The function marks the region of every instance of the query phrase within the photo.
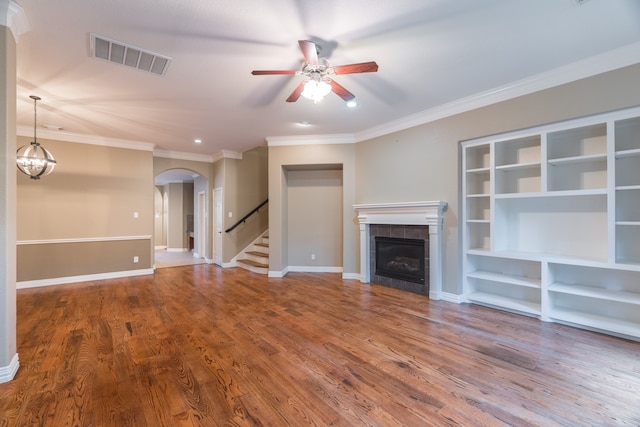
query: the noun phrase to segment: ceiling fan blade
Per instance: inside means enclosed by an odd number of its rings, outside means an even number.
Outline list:
[[[286,100],[286,102],[294,102],[298,100],[301,94],[304,89],[304,81],[298,85]]]
[[[379,69],[377,63],[372,61],[372,62],[359,63],[346,65],[338,66],[333,67],[335,74],[349,74],[356,73],[375,72]]]
[[[299,40],[299,45],[304,57],[307,64],[312,65],[317,65],[319,64],[316,44],[310,41],[306,40]]]
[[[349,101],[355,98],[355,95],[354,95],[341,85],[331,79],[327,79],[328,83],[331,85],[332,91],[342,98],[345,101]]]
[[[250,73],[253,75],[281,75],[285,74],[288,75],[292,75],[297,73],[297,71],[291,70],[255,70]]]

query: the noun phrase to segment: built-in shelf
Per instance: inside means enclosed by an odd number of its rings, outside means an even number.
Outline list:
[[[624,191],[629,190],[640,190],[640,185],[628,185],[626,186],[616,186],[616,190]]]
[[[478,279],[497,282],[505,283],[520,286],[535,288],[540,288],[541,284],[541,280],[539,279],[525,277],[519,276],[496,273],[481,271],[476,271],[468,273],[468,277]]]
[[[599,288],[593,286],[579,285],[571,285],[559,283],[554,283],[549,286],[548,291],[553,292],[562,293],[572,295],[577,295],[600,300],[616,301],[627,304],[640,305],[640,294],[636,293],[614,290],[616,291]]]
[[[619,159],[623,158],[640,156],[640,148],[636,149],[633,149],[629,150],[619,151],[615,153],[615,158]]]
[[[597,154],[580,156],[566,157],[565,158],[549,159],[548,162],[551,166],[552,165],[576,164],[581,163],[604,162],[606,163],[607,155],[603,153],[604,154]]]
[[[462,250],[464,301],[534,316],[546,321],[557,321],[584,328],[640,340],[640,107],[631,109],[462,142],[463,186],[461,223],[464,227]]]
[[[607,316],[595,315],[591,313],[575,310],[557,309],[549,316],[551,320],[555,320],[572,325],[624,337],[638,337],[638,322],[614,318]]]
[[[540,169],[541,163],[539,162],[531,162],[533,163],[514,164],[504,165],[495,167],[496,170],[506,171],[513,170]]]
[[[541,308],[540,304],[532,302],[526,301],[505,297],[501,295],[493,294],[485,292],[475,292],[468,295],[467,300],[471,302],[503,309],[536,316],[540,314]]]
[[[479,168],[471,169],[467,170],[467,173],[472,174],[478,174],[487,173],[491,170],[487,167],[481,167],[483,168]]]

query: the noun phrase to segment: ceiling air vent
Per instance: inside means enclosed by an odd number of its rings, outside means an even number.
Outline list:
[[[167,69],[172,59],[169,57],[162,55],[95,34],[91,32],[91,56],[100,59],[160,75],[165,75]]]

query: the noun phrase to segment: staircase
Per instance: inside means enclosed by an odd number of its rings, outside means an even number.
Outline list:
[[[268,231],[261,236],[240,255],[236,262],[237,266],[256,273],[267,275],[269,267],[269,242]]]

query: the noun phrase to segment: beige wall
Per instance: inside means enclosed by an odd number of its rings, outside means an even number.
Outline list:
[[[355,160],[354,156],[355,150],[355,145],[328,144],[330,145],[273,146],[269,148],[269,191],[270,207],[269,212],[270,264],[269,271],[276,275],[286,272],[289,262],[289,256],[300,248],[289,246],[289,222],[303,220],[299,218],[289,218],[289,190],[287,180],[287,173],[302,166],[311,165],[310,169],[326,169],[328,165],[342,167],[342,206],[327,206],[327,209],[341,210],[342,232],[342,262],[343,272],[348,275],[357,273],[357,260],[358,226],[352,206],[355,202],[355,174],[354,170]],[[298,212],[294,207],[293,212]]]
[[[29,260],[20,271],[20,281],[28,281],[41,280],[62,277],[72,277],[97,274],[103,274],[123,271],[136,270],[138,265],[149,267],[152,263],[152,254],[149,248],[149,239],[143,239],[137,240],[130,239],[126,240],[61,243],[52,243],[45,245],[18,245],[17,250],[18,260]],[[135,256],[140,260],[136,265],[132,260]]]
[[[244,153],[241,159],[224,159],[223,175],[224,175],[223,193],[224,231],[229,228],[268,198],[268,149],[264,147],[257,147]],[[269,206],[265,206],[256,214],[251,216],[247,221],[228,233],[223,231],[223,263],[229,262],[243,249],[249,244],[262,232],[268,228],[268,218]],[[229,213],[233,214],[230,218]]]
[[[342,243],[343,239],[343,188],[342,169],[336,169],[286,170],[286,177],[288,193],[287,231],[288,237],[287,246],[296,250],[288,253],[287,265],[305,267],[342,267],[343,259]]]
[[[449,204],[443,231],[444,245],[444,262],[443,289],[445,293],[461,294],[459,275],[459,235],[458,230],[459,208],[459,141],[598,113],[633,106],[640,105],[640,64],[496,104],[361,143],[356,145],[356,203],[369,203],[444,200]]]
[[[171,183],[164,186],[168,201],[167,226],[167,250],[181,250],[186,247],[185,242],[186,222],[186,218],[184,214],[184,187],[182,183]]]
[[[0,372],[11,373],[9,367],[17,354],[16,341],[16,232],[15,228],[16,218],[16,168],[15,164],[16,142],[16,55],[15,42],[11,32],[8,27],[0,25]],[[6,10],[0,10],[0,18],[5,19],[8,14]],[[14,365],[12,369],[18,368]]]
[[[17,171],[17,238],[18,242],[17,273],[18,281],[64,277],[88,274],[147,269],[152,267],[154,212],[153,193],[152,152],[144,151],[39,139],[40,143],[52,152],[58,163],[53,173],[39,180],[33,180]],[[99,243],[105,256],[91,257],[86,251],[88,242]],[[19,137],[17,142],[21,145],[30,143],[31,137]],[[62,258],[58,252],[60,240],[65,240]],[[134,248],[135,254],[123,249],[123,245]],[[137,256],[139,260],[136,264],[132,256]],[[55,265],[48,260],[57,259]]]

